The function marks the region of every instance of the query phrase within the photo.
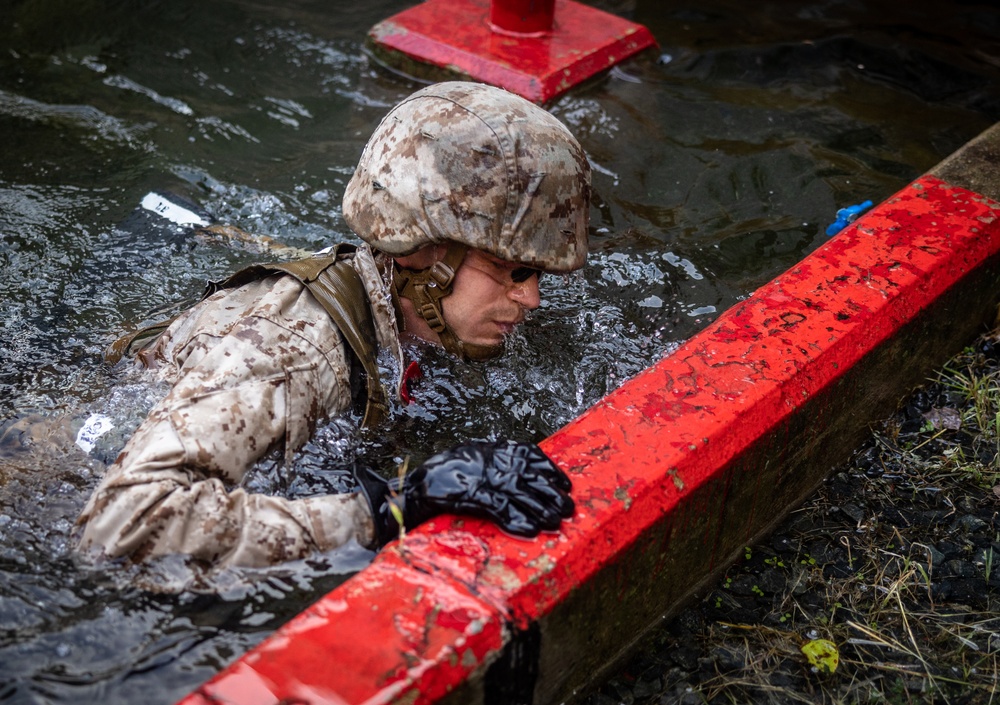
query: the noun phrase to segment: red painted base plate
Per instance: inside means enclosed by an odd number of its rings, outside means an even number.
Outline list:
[[[571,0],[556,0],[554,31],[541,37],[512,36],[493,31],[489,25],[489,0],[429,0],[378,23],[369,33],[372,43],[394,64],[394,55],[399,55],[509,90],[535,102],[543,103],[602,71],[647,48],[656,46],[655,40],[644,26]]]

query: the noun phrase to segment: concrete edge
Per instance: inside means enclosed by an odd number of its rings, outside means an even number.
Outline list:
[[[1000,202],[943,179],[976,174],[972,182],[995,194],[991,165],[978,164],[1000,146],[1000,124],[871,211],[797,265],[730,310],[672,354],[621,387],[543,443],[543,448],[572,476],[578,512],[561,533],[526,542],[506,536],[488,524],[441,517],[383,551],[369,567],[319,601],[182,702],[258,704],[285,702],[335,703],[558,702],[572,697],[662,616],[673,612],[699,587],[727,566],[738,550],[766,532],[815,489],[828,471],[857,445],[871,421],[886,416],[904,394],[973,338],[994,315],[1000,280]]]
[[[935,167],[929,173],[949,183],[978,193],[996,201],[1000,201],[1000,122],[967,143],[964,147],[948,157]]]

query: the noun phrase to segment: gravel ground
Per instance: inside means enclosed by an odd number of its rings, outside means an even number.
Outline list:
[[[820,491],[763,543],[746,548],[744,558],[730,569],[714,589],[647,639],[643,649],[585,699],[586,705],[736,703],[1000,703],[1000,457],[1000,332],[993,332],[952,360],[934,379],[902,402],[895,416],[873,426],[872,435],[849,461],[832,472]]]

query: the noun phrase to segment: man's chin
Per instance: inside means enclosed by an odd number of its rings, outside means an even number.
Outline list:
[[[495,358],[501,354],[504,349],[502,338],[499,342],[486,344],[472,343],[463,341],[463,351],[467,359],[475,361],[483,361]]]

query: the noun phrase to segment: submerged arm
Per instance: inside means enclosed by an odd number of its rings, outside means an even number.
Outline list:
[[[238,487],[246,471],[270,449],[284,443],[287,458],[307,440],[317,419],[344,411],[350,404],[349,372],[339,334],[308,294],[295,282],[282,281],[255,301],[251,316],[240,302],[220,296],[175,325],[167,335],[159,354],[165,365],[177,366],[177,380],[168,396],[152,410],[103,479],[78,520],[82,548],[114,557],[129,556],[139,560],[171,553],[186,553],[216,565],[258,566],[290,560],[338,546],[353,538],[366,546],[376,543],[369,505],[360,493],[291,500],[249,493]],[[288,321],[303,322],[294,331]]]

